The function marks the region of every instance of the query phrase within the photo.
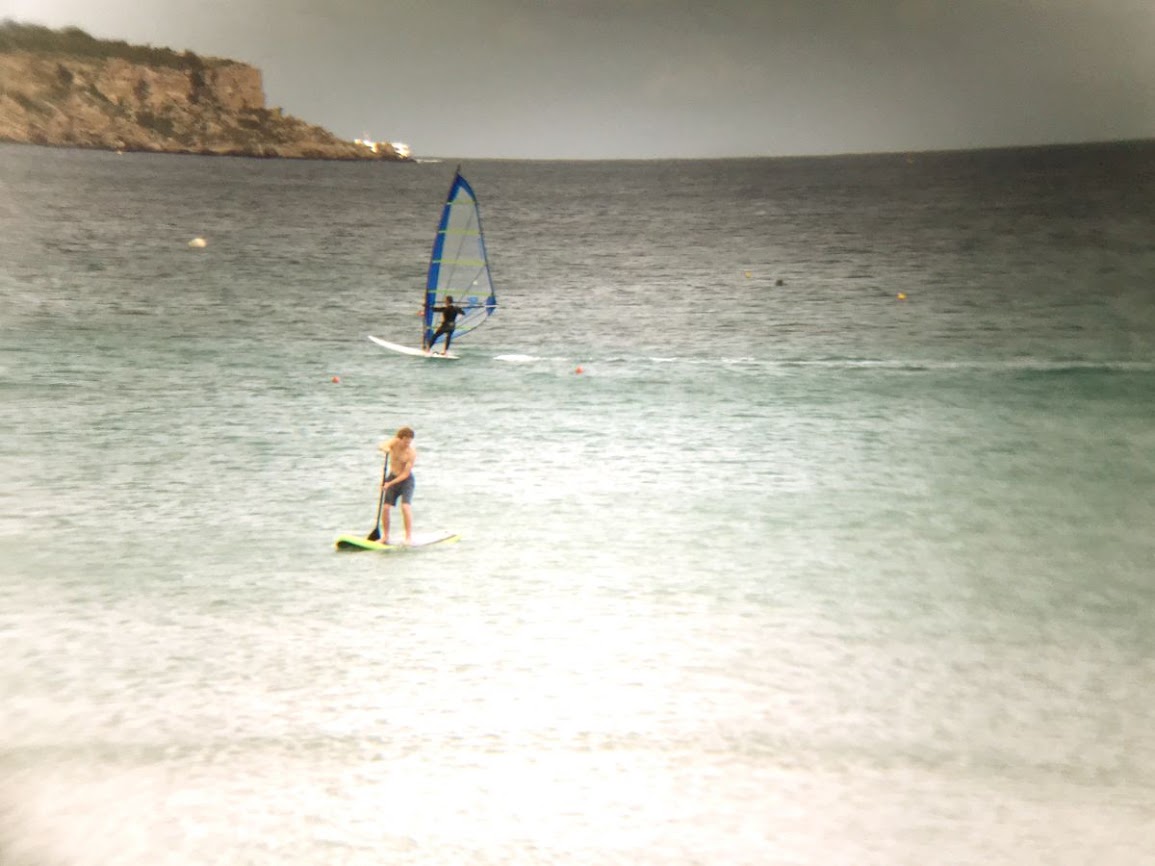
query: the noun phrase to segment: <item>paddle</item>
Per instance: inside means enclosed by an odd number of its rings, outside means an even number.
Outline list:
[[[367,540],[375,541],[380,538],[381,517],[383,509],[385,492],[384,487],[384,483],[387,477],[389,461],[389,454],[386,452],[382,478],[382,487],[379,498],[377,513],[374,526],[371,532],[367,537]]]

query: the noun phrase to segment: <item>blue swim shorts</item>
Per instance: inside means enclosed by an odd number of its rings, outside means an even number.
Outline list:
[[[400,483],[389,487],[385,494],[384,501],[386,505],[391,506],[396,505],[399,499],[405,503],[411,504],[415,488],[415,477],[411,472],[408,477]],[[396,476],[390,475],[386,478],[386,482],[391,481]]]

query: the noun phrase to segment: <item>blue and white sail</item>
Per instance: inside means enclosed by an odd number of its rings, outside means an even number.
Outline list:
[[[457,319],[453,341],[483,324],[496,309],[497,303],[486,251],[477,199],[470,185],[460,173],[460,167],[456,173],[443,208],[429,263],[423,315],[423,347],[430,349],[435,328],[436,308],[444,306],[450,296],[455,304],[466,312]]]

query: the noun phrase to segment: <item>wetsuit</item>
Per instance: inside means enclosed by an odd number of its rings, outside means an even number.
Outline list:
[[[445,352],[449,351],[450,343],[455,326],[455,321],[458,316],[465,314],[465,310],[453,303],[438,307],[433,307],[433,311],[442,313],[442,320],[439,327],[430,340],[429,346],[431,350],[440,335],[445,335]]]

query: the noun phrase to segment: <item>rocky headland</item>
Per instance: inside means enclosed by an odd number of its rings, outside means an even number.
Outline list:
[[[403,160],[407,158],[386,141],[372,145],[343,140],[322,128],[266,106],[261,71],[244,63],[165,49],[96,39],[76,28],[57,30],[7,21],[0,25],[0,141],[78,148],[258,157],[351,160]]]

